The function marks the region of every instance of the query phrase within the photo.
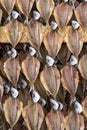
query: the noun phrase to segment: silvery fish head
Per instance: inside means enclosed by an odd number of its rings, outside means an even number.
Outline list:
[[[12,87],[11,90],[11,94],[13,98],[17,98],[18,94],[19,94],[18,90]]]
[[[53,30],[57,30],[56,29],[58,26],[56,22],[52,21],[51,23],[51,27]]]
[[[20,14],[16,11],[12,11],[12,16],[14,20],[17,19]]]
[[[77,113],[81,113],[82,111],[82,105],[77,101],[75,101],[74,106],[74,112]]]
[[[73,20],[72,21],[72,26],[74,29],[78,29],[80,26],[80,25],[77,21]]]
[[[36,103],[40,100],[40,95],[34,90],[32,92],[32,100],[35,104]]]
[[[33,16],[34,20],[38,20],[40,17],[40,13],[37,11],[33,11]]]
[[[58,102],[53,99],[50,99],[50,102],[53,110],[58,110],[59,106],[59,104],[57,103]]]
[[[48,66],[53,66],[54,62],[55,62],[53,58],[47,55],[46,58],[46,62]]]
[[[70,62],[70,65],[74,65],[78,64],[78,59],[73,55],[72,55],[69,62]]]
[[[33,47],[29,47],[29,52],[30,56],[34,56],[36,53],[36,51]]]

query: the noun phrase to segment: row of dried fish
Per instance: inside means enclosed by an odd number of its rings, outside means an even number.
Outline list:
[[[16,47],[18,43],[23,42],[29,43],[36,51],[40,51],[40,48],[42,44],[43,43],[45,47],[48,52],[48,56],[49,54],[54,60],[55,58],[59,52],[61,48],[62,44],[63,43],[65,42],[68,48],[73,55],[77,57],[80,53],[83,47],[83,43],[87,42],[87,36],[86,38],[87,32],[85,28],[84,32],[82,28],[77,29],[79,30],[74,30],[73,27],[69,26],[68,26],[62,30],[62,29],[57,30],[53,31],[50,26],[48,29],[39,22],[37,21],[31,20],[27,26],[25,28],[20,22],[16,21],[12,21],[4,27],[1,27],[0,29],[1,33],[0,40],[1,38],[1,43],[5,42],[6,43],[10,43],[14,49]],[[5,34],[5,38],[4,36]]]
[[[37,103],[33,103],[30,98],[28,101],[28,104],[24,107],[23,108],[23,103],[18,99],[14,99],[10,97],[7,99],[6,99],[3,105],[3,109],[6,120],[9,124],[10,125],[10,129],[12,130],[15,125],[18,121],[22,113],[22,116],[26,124],[25,124],[29,130],[37,130],[35,129],[40,130],[41,127],[44,123],[46,120],[46,125],[44,125],[42,129],[47,129],[45,128],[47,124],[47,126],[49,130],[64,130],[65,127],[66,129],[67,130],[80,130],[78,129],[84,130],[84,116],[80,114],[75,113],[72,111],[70,111],[66,114],[65,115],[62,111],[58,110],[54,111],[56,110],[51,109],[50,112],[48,112],[44,109]],[[83,112],[87,119],[87,97],[86,97],[82,104],[83,110]]]
[[[61,70],[61,75],[60,77],[60,73],[57,67],[58,66],[50,66],[50,67],[46,65],[45,66],[40,74],[40,78],[43,85],[46,90],[47,91],[49,91],[55,98],[57,94],[60,86],[60,78],[62,82],[62,84],[67,91],[71,94],[71,97],[74,97],[76,93],[78,87],[79,79],[79,74],[77,68],[68,64],[64,66],[63,67]],[[20,64],[18,58],[12,59],[14,58],[10,58],[6,59],[6,58],[0,60],[0,67],[3,74],[4,75],[6,75],[9,81],[16,87],[19,77],[21,69],[25,76],[28,81],[29,81],[31,87],[32,86],[33,86],[38,76],[40,69],[40,62],[37,58],[32,56],[33,57],[27,56],[24,61]],[[78,68],[82,76],[86,81],[87,79],[87,68],[86,70],[87,62],[87,55],[83,55],[78,64]],[[67,77],[68,75],[68,79]]]
[[[77,19],[77,20],[81,26],[85,27],[87,26],[86,22],[87,18],[86,20],[87,12],[86,14],[87,3],[85,2],[81,2],[83,3],[78,4],[78,6],[73,8],[74,7],[71,7],[76,5],[74,5],[73,4],[75,4],[75,0],[73,2],[72,0],[72,6],[68,3],[67,3],[68,1],[63,2],[59,4],[56,7],[53,0],[45,0],[47,1],[42,0],[34,1],[36,0],[29,1],[31,0],[24,0],[26,1],[20,0],[10,0],[10,2],[8,2],[5,0],[1,0],[0,2],[3,8],[2,9],[4,8],[7,12],[8,14],[7,21],[10,21],[11,19],[11,14],[13,19],[17,19],[21,12],[23,15],[24,13],[25,18],[24,23],[26,24],[28,23],[29,15],[31,11],[34,4],[35,2],[36,6],[36,10],[34,11],[33,12],[34,19],[36,20],[40,19],[40,16],[47,25],[48,23],[48,22],[51,16],[53,16],[58,25],[59,28],[63,28],[68,24],[71,19]],[[17,9],[18,9],[20,13],[19,13],[15,11],[12,11],[14,7],[15,3],[17,7]],[[2,10],[0,10],[0,21],[2,17]],[[74,22],[75,27],[76,26],[76,22]],[[75,14],[75,16],[72,15]],[[74,14],[73,12],[74,9]],[[37,11],[38,9],[38,13]]]

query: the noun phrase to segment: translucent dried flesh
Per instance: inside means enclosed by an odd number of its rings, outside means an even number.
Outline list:
[[[4,67],[3,65],[4,69],[4,73],[5,72],[7,77],[9,80],[9,82],[10,80],[15,87],[16,87],[18,79],[19,79],[20,72],[21,68],[18,60],[16,59],[9,58],[9,60],[8,58],[6,62],[4,62]]]
[[[80,5],[75,9],[75,15],[78,21],[83,27],[87,27],[87,2],[83,3],[78,4]]]
[[[55,7],[54,14],[55,19],[58,24],[58,25],[60,28],[64,28],[66,25],[67,27],[67,25],[69,22],[72,16],[73,12],[72,11],[72,7],[65,3],[60,3],[62,4],[59,4]],[[60,12],[61,12],[61,13],[60,14]]]
[[[60,111],[56,111],[56,112],[52,110],[46,115],[46,118],[45,118],[48,129],[49,130],[64,130],[64,116],[62,112]]]
[[[70,93],[72,97],[74,97],[76,93],[78,87],[79,79],[78,71],[72,66],[68,65],[66,65],[66,67],[65,65],[61,71],[61,75],[62,75],[61,79],[63,87]]]
[[[43,38],[44,34],[45,27],[39,22],[37,21],[31,20],[28,25],[27,28],[27,34],[26,34],[30,42],[30,44],[38,50],[39,50],[42,43]]]
[[[2,100],[3,95],[4,91],[4,87],[3,84],[2,77],[0,77],[0,103]]]
[[[51,55],[54,59],[56,57],[62,45],[62,41],[63,41],[62,35],[58,32],[50,30],[49,30],[45,33],[44,38],[44,43],[45,47],[47,50],[50,56]]]
[[[10,15],[13,9],[16,2],[16,0],[0,0],[1,4],[5,9],[9,15]]]
[[[21,12],[22,13],[27,17],[28,17],[31,10],[33,6],[35,0],[24,0],[26,1],[22,0],[17,0],[17,5],[19,9]]]
[[[31,84],[32,86],[35,81],[38,75],[40,66],[40,63],[38,59],[34,57],[27,57],[22,63],[22,68],[23,72],[28,80],[29,80]]]
[[[87,118],[87,97],[86,97],[83,102],[82,104],[83,108],[83,112],[86,118]]]
[[[12,99],[10,96],[5,102],[3,106],[3,108],[7,122],[10,124],[10,125],[12,129],[17,122],[21,114],[23,107],[22,109],[23,105],[22,102],[21,102],[17,99]]]
[[[76,114],[72,112],[65,118],[65,128],[68,130],[84,130],[84,119],[82,115]]]
[[[69,49],[74,55],[74,56],[78,57],[78,56],[80,53],[82,49],[83,45],[83,38],[81,30],[75,30],[72,28],[70,28],[67,34],[67,41],[66,39],[67,45]]]
[[[81,74],[84,79],[87,79],[87,55],[83,55],[80,60],[79,63],[79,70]]]
[[[30,103],[30,104],[25,107],[22,112],[23,117],[26,123],[29,130],[40,130],[44,117],[44,115],[42,107],[38,104],[37,103],[35,104]]]
[[[41,72],[40,77],[41,82],[46,90],[47,91],[53,95],[55,98],[57,94],[60,86],[60,75],[58,70],[54,67],[48,67],[50,68],[46,68]]]
[[[52,13],[54,7],[54,3],[53,0],[40,0],[38,1],[37,1],[36,5],[39,12],[40,12],[41,16],[44,20],[46,23],[47,23]]]
[[[9,41],[12,45],[14,47],[17,45],[20,40],[22,36],[23,30],[23,26],[20,22],[16,21],[12,21],[7,25],[7,29],[6,27],[7,31],[8,39]]]

